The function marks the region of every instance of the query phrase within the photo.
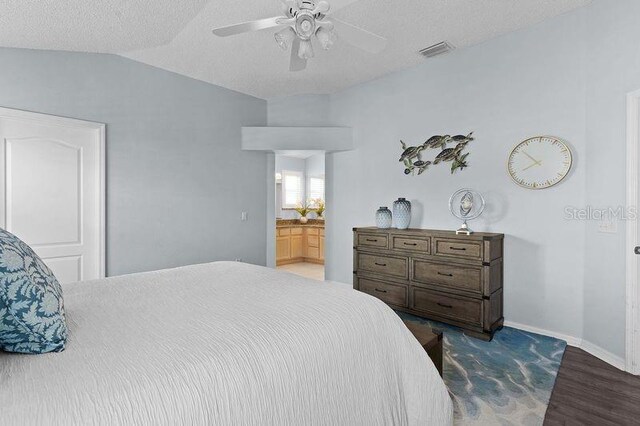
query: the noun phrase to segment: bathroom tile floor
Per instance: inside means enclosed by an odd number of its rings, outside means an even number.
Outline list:
[[[322,265],[311,263],[293,263],[295,264],[282,265],[276,269],[285,271],[308,278],[317,280],[324,281],[324,265]]]

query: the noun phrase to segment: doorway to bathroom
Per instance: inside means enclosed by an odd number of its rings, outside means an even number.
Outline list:
[[[275,240],[275,268],[324,282],[325,278],[324,262],[325,258],[325,196],[325,151],[276,151],[275,156]]]

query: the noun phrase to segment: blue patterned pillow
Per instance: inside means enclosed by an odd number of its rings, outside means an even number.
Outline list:
[[[51,271],[29,246],[12,234],[0,228],[0,349],[9,352],[37,354],[64,351],[67,334],[61,286]]]

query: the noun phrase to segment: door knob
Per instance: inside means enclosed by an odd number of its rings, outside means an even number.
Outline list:
[[[636,246],[634,249],[634,253],[637,255],[640,255],[640,246]]]

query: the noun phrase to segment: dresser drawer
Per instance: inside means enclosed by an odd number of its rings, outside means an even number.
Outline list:
[[[371,247],[388,248],[388,235],[364,234],[358,234],[357,239],[357,245],[363,247]]]
[[[291,228],[282,228],[278,229],[278,236],[287,236],[291,235]]]
[[[460,296],[454,296],[443,293],[413,287],[413,303],[411,308],[415,310],[436,315],[471,324],[482,326],[482,300],[478,300],[467,298]]]
[[[431,247],[430,249],[431,242],[430,238],[420,238],[400,236],[392,236],[392,248],[394,249],[409,250],[419,252],[426,254],[430,253]]]
[[[386,283],[362,278],[358,279],[359,290],[374,296],[387,303],[399,307],[408,307],[408,285]]]
[[[414,259],[413,262],[413,271],[412,280],[420,283],[440,285],[440,286],[482,294],[482,269],[478,268],[439,263]]]
[[[482,259],[482,242],[478,241],[464,241],[439,238],[435,238],[435,255],[451,257],[455,257],[471,259]]]
[[[301,228],[290,228],[291,235],[302,235],[303,233],[303,229]]]
[[[316,236],[319,235],[319,229],[317,228],[313,228],[309,227],[311,228],[306,228],[307,234],[308,235],[312,235]]]
[[[361,253],[358,254],[358,264],[360,269],[364,271],[369,271],[405,279],[408,278],[408,259],[377,255],[373,255]]]

